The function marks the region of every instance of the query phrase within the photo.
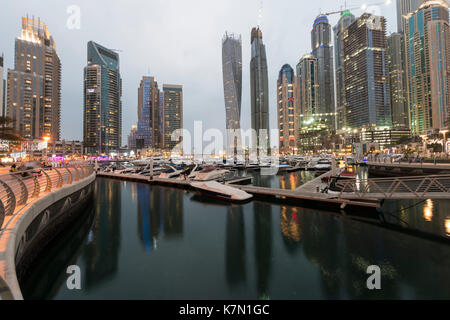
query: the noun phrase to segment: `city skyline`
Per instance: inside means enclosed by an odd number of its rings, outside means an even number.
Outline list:
[[[5,4],[5,11],[0,22],[4,35],[0,41],[0,50],[5,53],[5,69],[12,67],[13,40],[17,33],[20,17],[28,13],[45,21],[51,30],[58,46],[62,64],[62,139],[82,140],[82,69],[85,64],[85,46],[88,41],[93,40],[112,48],[121,49],[121,69],[123,76],[123,102],[124,114],[122,135],[126,136],[137,119],[137,100],[136,89],[143,73],[148,71],[162,82],[180,83],[184,84],[185,108],[185,127],[192,132],[194,120],[202,120],[207,112],[213,107],[219,116],[204,125],[225,130],[222,75],[220,66],[221,52],[220,42],[225,29],[242,34],[242,41],[245,45],[250,42],[250,30],[257,23],[258,17],[259,1],[252,1],[241,4],[233,1],[219,6],[215,3],[205,2],[205,8],[200,11],[181,2],[158,6],[162,13],[169,12],[181,22],[172,26],[152,14],[145,20],[141,6],[133,2],[126,8],[113,4],[108,8],[82,0],[78,4],[81,10],[81,30],[70,30],[66,28],[66,21],[69,16],[66,12],[68,6],[73,4],[69,1],[59,1],[50,8],[29,1],[25,1],[19,5]],[[303,54],[310,49],[310,36],[309,31],[311,27],[311,16],[317,16],[320,8],[332,10],[339,8],[341,4],[334,1],[320,1],[311,8],[303,8],[302,3],[292,3],[288,1],[274,2],[265,1],[263,9],[263,17],[261,21],[268,57],[269,81],[270,128],[276,128],[276,81],[280,67],[286,63],[295,65]],[[243,83],[241,124],[243,128],[250,128],[250,93],[249,76],[250,46],[243,45]],[[395,4],[388,7],[381,6],[381,13],[387,17],[390,32],[396,30]],[[105,17],[116,16],[133,23],[125,32],[120,25],[95,14],[95,8],[105,10]],[[161,25],[158,32],[149,33],[148,41],[143,44],[135,41],[141,37],[142,30],[154,30],[153,24]],[[205,16],[201,23],[190,25],[184,30],[180,30],[180,24],[191,22],[192,16]],[[295,19],[290,28],[280,26],[278,20],[286,15]],[[95,24],[103,22],[108,24],[110,29],[95,29]],[[203,77],[198,77],[198,71],[204,68],[209,71]],[[339,17],[332,16],[329,23],[334,27]],[[354,10],[355,16],[359,16],[363,10]],[[190,18],[182,16],[186,12],[190,13]],[[79,123],[78,127],[72,126],[73,122]],[[194,38],[190,36],[193,32],[197,34]],[[286,11],[287,5],[293,9]],[[296,10],[302,14],[293,14]]]

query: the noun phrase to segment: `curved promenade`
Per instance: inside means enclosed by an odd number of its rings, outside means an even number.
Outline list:
[[[96,175],[91,166],[80,165],[76,166],[43,170],[39,174],[29,171],[24,174],[9,174],[0,176],[0,299],[23,299],[18,279],[25,274],[28,267],[46,245],[66,226],[83,213],[83,209],[89,202],[93,193],[95,179]]]

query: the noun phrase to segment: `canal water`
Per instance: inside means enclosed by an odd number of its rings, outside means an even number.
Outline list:
[[[450,298],[450,246],[447,241],[442,242],[380,226],[377,217],[363,221],[321,210],[277,205],[256,201],[241,206],[221,205],[205,202],[190,192],[138,183],[99,178],[96,183],[96,193],[91,207],[79,221],[55,240],[38,259],[20,283],[25,299],[381,299],[413,299]],[[450,201],[426,201],[422,203],[406,202],[385,203],[384,222],[405,230],[418,229],[445,238],[450,237]],[[75,264],[81,268],[81,290],[68,290],[66,283],[68,266]],[[378,265],[381,269],[381,290],[367,290],[368,265]],[[303,172],[285,176],[288,181],[301,181]],[[272,184],[281,183],[280,177],[273,177]]]

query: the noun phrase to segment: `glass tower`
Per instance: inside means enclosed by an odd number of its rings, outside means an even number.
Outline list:
[[[366,13],[361,16],[346,29],[343,39],[344,63],[344,76],[346,107],[346,122],[347,128],[354,129],[381,127],[391,127],[392,122],[391,117],[390,94],[388,62],[387,51],[386,22],[385,18]]]
[[[346,127],[345,118],[346,111],[344,75],[344,64],[343,41],[343,36],[346,28],[356,20],[355,16],[348,11],[344,11],[336,26],[334,26],[334,37],[335,45],[334,49],[335,53],[335,67],[336,89],[336,129],[340,130]]]
[[[277,85],[278,93],[277,91],[278,110],[277,119],[278,117],[279,140],[279,149],[281,153],[287,153],[294,152],[295,146],[295,110],[294,87],[294,71],[289,64],[285,64],[280,70]]]
[[[258,26],[258,28],[253,28],[251,34],[251,51],[250,74],[251,102],[251,128],[256,131],[257,137],[256,141],[252,141],[252,149],[264,149],[268,150],[270,146],[269,123],[269,101],[268,78],[268,74],[266,52],[262,39],[262,33]],[[260,139],[264,131],[260,130],[266,130],[266,140],[265,146]]]
[[[317,59],[318,65],[318,82],[319,86],[318,99],[318,113],[326,115],[328,126],[330,130],[335,130],[335,114],[334,91],[333,58],[332,33],[330,24],[327,17],[323,15],[320,15],[315,19],[311,33],[312,54]]]
[[[172,135],[175,131],[183,128],[183,88],[181,85],[167,84],[163,84],[163,95],[162,120],[161,122],[162,126],[162,131],[161,129],[163,140],[163,148],[168,151],[173,149],[176,145],[182,141],[181,137],[178,141],[172,141]]]
[[[242,43],[241,36],[226,33],[222,41],[222,62],[223,78],[224,94],[226,114],[226,130],[240,130],[241,98],[242,100]],[[234,152],[235,148],[240,145],[239,141],[231,141],[236,136],[227,136],[227,153]],[[238,140],[240,136],[238,135]]]
[[[90,154],[108,154],[112,152],[118,152],[121,145],[122,107],[121,101],[122,89],[119,65],[119,54],[90,40],[87,47],[87,57],[88,63],[84,70],[84,141],[85,151]]]
[[[448,126],[450,99],[450,84],[449,80],[450,74],[450,51],[449,6],[445,1],[436,0],[425,2],[415,11],[406,16],[406,26],[405,35],[407,83],[409,96],[408,100],[411,123],[412,134],[425,134],[431,129],[440,129]]]

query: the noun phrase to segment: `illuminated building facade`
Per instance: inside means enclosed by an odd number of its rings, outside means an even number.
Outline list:
[[[448,126],[450,99],[450,85],[449,81],[450,71],[450,51],[449,6],[445,1],[435,0],[426,2],[415,11],[406,16],[405,44],[406,50],[406,64],[409,110],[411,122],[411,130],[414,135],[424,134],[433,129],[441,129]]]
[[[336,90],[336,129],[340,130],[346,126],[345,118],[346,110],[345,92],[344,75],[344,62],[343,39],[344,32],[346,28],[356,20],[355,16],[348,11],[342,13],[340,18],[337,24],[334,28],[334,37],[335,45],[334,49],[335,53],[335,68]]]
[[[409,129],[409,116],[407,100],[406,80],[404,58],[403,34],[397,33],[393,33],[388,38],[388,63],[389,67],[390,89],[392,116],[392,127],[398,129],[400,128]]]
[[[46,25],[42,21],[23,17],[21,35],[15,41],[15,66],[13,70],[8,70],[7,82],[8,80],[6,115],[13,120],[13,127],[24,139],[41,139],[45,136],[49,136],[53,140],[59,140],[60,135],[61,83],[61,62],[56,50],[56,45]]]
[[[258,136],[257,141],[252,141],[252,147],[255,148],[268,150],[270,146],[269,121],[269,99],[268,78],[268,74],[266,52],[262,39],[262,31],[258,28],[253,28],[251,34],[251,51],[250,74],[251,102],[251,128],[256,131]],[[267,143],[264,145],[260,139],[261,130],[266,130],[267,136]]]
[[[362,15],[345,30],[343,38],[344,64],[344,75],[346,110],[346,127],[353,129],[360,129],[364,127],[391,127],[391,113],[389,75],[387,49],[386,26],[386,21],[384,17],[376,16],[366,13]]]
[[[335,117],[335,113],[320,113],[319,100],[318,59],[311,55],[306,53],[300,60],[296,67],[295,100],[296,105],[295,118],[296,129],[295,127],[297,148],[302,152],[313,152],[320,149],[322,144],[321,140],[324,135],[329,135],[330,131],[330,118]]]
[[[318,96],[317,113],[324,114],[332,114],[332,116],[326,116],[326,122],[330,131],[335,131],[335,112],[334,85],[333,60],[332,31],[328,19],[325,15],[320,15],[314,20],[313,28],[311,32],[311,37],[312,55],[317,59],[318,69]]]
[[[157,82],[155,81],[154,77],[144,76],[141,81],[138,90],[138,121],[136,135],[136,139],[143,141],[143,148],[152,148],[156,149],[160,148],[160,142],[161,138],[160,131],[160,93]]]
[[[84,70],[84,143],[85,151],[90,154],[108,154],[112,152],[118,152],[121,144],[122,110],[121,99],[122,91],[119,64],[119,55],[115,52],[100,45],[90,40],[88,44],[87,57],[88,63]]]
[[[163,84],[163,98],[162,119],[161,123],[162,127],[161,131],[162,133],[162,148],[166,150],[172,150],[177,144],[181,142],[181,138],[177,140],[172,141],[172,135],[175,131],[183,128],[183,87],[180,85]]]
[[[278,108],[277,112],[279,135],[279,153],[293,153],[296,148],[296,135],[295,130],[297,126],[295,124],[295,109],[296,105],[294,97],[295,96],[294,91],[295,76],[294,71],[289,64],[285,64],[280,70],[277,85],[277,102]]]
[[[242,43],[241,36],[226,33],[222,41],[222,59],[223,81],[226,116],[226,130],[240,130],[240,121],[242,92]],[[234,152],[235,148],[240,145],[240,141],[229,141],[234,140],[235,136],[227,136],[227,153]]]

